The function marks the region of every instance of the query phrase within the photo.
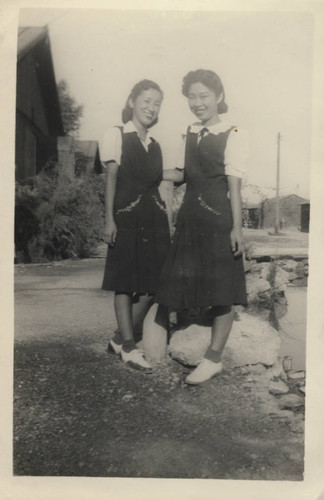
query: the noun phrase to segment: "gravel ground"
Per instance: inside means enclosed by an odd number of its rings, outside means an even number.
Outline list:
[[[15,393],[14,400],[14,475],[58,476],[197,478],[279,480],[303,480],[303,433],[292,432],[285,416],[275,418],[264,412],[259,394],[247,381],[249,374],[239,369],[230,371],[226,367],[223,373],[205,385],[197,387],[186,386],[183,381],[189,369],[169,359],[164,365],[159,365],[150,376],[133,370],[121,362],[118,357],[106,354],[107,337],[115,327],[111,295],[99,290],[103,264],[101,259],[65,262],[59,265],[16,266]]]

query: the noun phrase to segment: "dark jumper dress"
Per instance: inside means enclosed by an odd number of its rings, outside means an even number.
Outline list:
[[[159,195],[158,187],[162,179],[162,156],[159,144],[153,138],[146,151],[138,136],[135,132],[123,133],[123,127],[120,127],[122,138],[122,148],[121,163],[118,170],[114,206],[114,218],[117,228],[117,234],[115,246],[108,249],[102,289],[126,293],[155,294],[158,278],[170,244],[169,227],[165,203]]]
[[[233,222],[230,201],[228,195],[228,180],[225,174],[224,155],[228,136],[233,128],[215,135],[210,133],[197,143],[197,134],[188,131],[186,143],[185,160],[185,178],[187,185],[183,202],[178,215],[174,240],[162,271],[156,299],[159,304],[170,307],[175,310],[188,310],[237,304],[246,304],[246,288],[242,256],[234,257],[231,249],[230,236]]]

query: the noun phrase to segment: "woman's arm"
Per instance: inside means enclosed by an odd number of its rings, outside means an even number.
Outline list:
[[[243,252],[244,246],[243,242],[242,225],[242,212],[241,189],[241,180],[239,177],[228,175],[228,181],[233,222],[233,228],[230,235],[232,251],[236,257]]]
[[[184,173],[182,170],[178,169],[165,169],[167,170],[163,170],[163,180],[169,181],[176,182],[176,183],[183,182],[184,178]]]
[[[117,175],[119,166],[116,162],[106,162],[106,176],[105,199],[105,218],[104,237],[104,241],[109,245],[114,245],[116,240],[117,231],[117,227],[114,220],[113,209],[115,197],[117,179]]]

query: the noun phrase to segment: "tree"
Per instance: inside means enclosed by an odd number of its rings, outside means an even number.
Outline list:
[[[69,90],[68,84],[65,80],[61,80],[58,84],[58,93],[63,123],[64,131],[67,135],[77,136],[81,124],[80,121],[83,115],[84,106],[77,104],[74,98],[70,95]]]

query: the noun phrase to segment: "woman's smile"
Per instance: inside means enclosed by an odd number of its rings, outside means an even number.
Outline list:
[[[211,124],[216,123],[220,120],[218,116],[218,107],[219,97],[217,97],[215,93],[203,84],[198,82],[191,85],[189,91],[188,98],[189,106],[192,112],[205,124]]]

